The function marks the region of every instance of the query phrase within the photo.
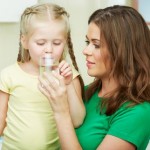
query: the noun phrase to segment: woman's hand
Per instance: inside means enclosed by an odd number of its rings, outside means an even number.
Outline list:
[[[64,60],[59,64],[58,68],[59,66],[60,75],[64,77],[65,84],[67,85],[71,83],[73,76],[72,69],[70,65],[65,61]]]
[[[64,77],[55,72],[52,72],[51,74],[44,72],[42,77],[39,77],[39,80],[40,82],[38,86],[39,90],[47,97],[51,105],[54,112],[54,115],[59,114],[64,115],[62,114],[69,113],[69,109],[67,93],[67,89],[65,81],[66,81]]]
[[[57,129],[60,141],[61,147],[62,150],[64,149],[67,150],[80,150],[82,149],[80,145],[76,136],[70,113],[68,101],[67,90],[67,86],[65,82],[65,78],[59,74],[55,72],[52,72],[52,74],[49,74],[45,72],[44,74],[43,72],[43,77],[39,77],[39,80],[40,82],[38,86],[40,91],[47,97],[50,103],[54,113],[54,117],[56,122]],[[71,142],[68,142],[69,141]]]

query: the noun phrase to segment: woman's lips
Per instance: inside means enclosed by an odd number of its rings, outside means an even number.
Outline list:
[[[86,60],[86,65],[89,69],[90,68],[94,65],[95,65],[95,63],[88,60]]]

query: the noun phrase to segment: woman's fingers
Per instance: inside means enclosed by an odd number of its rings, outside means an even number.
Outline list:
[[[43,77],[39,77],[39,86],[38,84],[39,89],[48,99],[54,112],[54,114],[58,114],[59,113],[61,114],[69,111],[69,108],[67,96],[67,89],[66,85],[64,81],[64,77],[55,72],[52,72],[52,74],[45,73],[44,72]],[[58,83],[59,81],[59,85]]]
[[[44,89],[44,85],[42,84],[38,84],[38,88],[48,99],[51,98],[50,95],[46,89]]]
[[[49,88],[50,87],[55,90],[58,88],[59,84],[59,79],[58,79],[51,73],[43,73],[43,77],[46,83],[46,87]],[[56,74],[58,74],[57,72]]]
[[[52,72],[52,74],[44,73],[43,72],[43,77],[39,77],[40,84],[39,87],[40,91],[49,98],[54,99],[56,99],[56,97],[60,97],[58,96],[63,95],[63,91],[64,93],[66,88],[65,86],[64,79],[62,76],[55,72]]]

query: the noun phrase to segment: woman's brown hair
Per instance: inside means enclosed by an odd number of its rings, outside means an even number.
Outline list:
[[[88,23],[95,23],[100,30],[101,37],[106,41],[108,49],[111,59],[111,71],[110,75],[116,78],[118,83],[119,83],[119,87],[115,90],[113,92],[109,93],[109,97],[103,99],[101,105],[102,109],[106,107],[106,115],[110,115],[116,111],[121,105],[127,101],[132,102],[129,104],[135,105],[146,101],[150,102],[150,32],[148,27],[145,21],[138,11],[131,7],[127,6],[113,6],[104,9],[100,9],[94,12],[90,17]],[[86,91],[86,100],[90,99],[90,98],[96,90],[101,89],[101,79],[95,79],[94,83],[91,83]]]

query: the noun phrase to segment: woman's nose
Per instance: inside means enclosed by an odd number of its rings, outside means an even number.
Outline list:
[[[90,44],[83,50],[83,54],[86,55],[91,55],[94,47],[92,47],[94,46]]]

